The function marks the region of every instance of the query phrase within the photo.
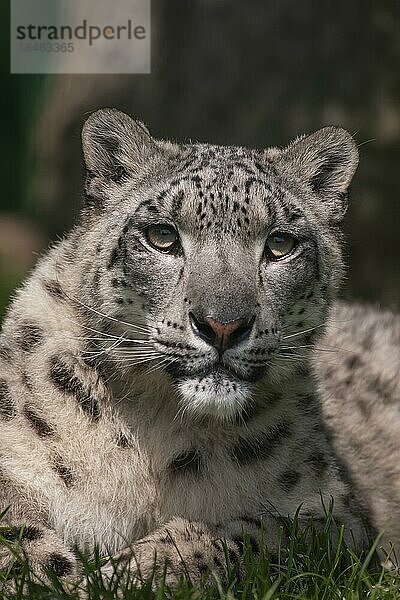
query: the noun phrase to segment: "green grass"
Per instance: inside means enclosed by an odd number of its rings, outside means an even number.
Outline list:
[[[328,515],[324,531],[317,530],[311,521],[306,530],[299,532],[296,520],[285,522],[291,537],[288,545],[281,545],[277,555],[273,558],[264,553],[260,558],[253,555],[249,544],[245,549],[244,556],[247,575],[243,582],[237,580],[235,568],[228,564],[229,580],[223,583],[214,578],[208,585],[194,587],[187,578],[182,580],[176,589],[169,589],[162,580],[155,582],[150,579],[140,585],[123,582],[116,567],[115,580],[110,583],[103,581],[98,568],[104,561],[99,555],[89,560],[85,555],[79,555],[83,573],[82,583],[77,588],[70,589],[53,574],[49,573],[50,582],[34,582],[27,560],[16,551],[14,565],[5,572],[0,572],[0,589],[6,582],[14,584],[14,592],[0,591],[0,598],[33,599],[59,599],[70,600],[79,598],[79,589],[86,588],[86,598],[93,600],[122,598],[131,599],[153,599],[170,598],[176,600],[189,598],[194,600],[225,599],[229,600],[238,599],[243,600],[254,598],[262,600],[307,599],[335,600],[380,599],[400,599],[400,575],[381,568],[375,552],[378,540],[373,543],[370,550],[362,555],[356,555],[344,541],[342,529],[338,529]],[[0,553],[2,544],[9,544],[0,535]]]

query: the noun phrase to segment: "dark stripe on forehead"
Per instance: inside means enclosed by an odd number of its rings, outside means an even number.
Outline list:
[[[302,209],[297,205],[294,202],[293,196],[278,184],[273,188],[273,192],[269,201],[274,203],[280,214],[280,218],[282,218],[288,223],[294,223],[300,220],[306,220],[306,217]]]
[[[164,201],[176,186],[177,185],[174,181],[173,183],[168,184],[168,186],[153,196],[144,200],[138,205],[136,209],[133,217],[130,218],[133,220],[137,220],[138,216],[144,213],[149,212],[153,214],[157,214],[165,209],[165,203]],[[175,201],[181,201],[183,192],[179,192],[176,194]]]
[[[270,163],[263,164],[258,161],[254,161],[254,166],[264,175],[269,177],[274,176],[276,176],[276,170],[274,166]]]
[[[169,187],[158,193],[158,194],[156,197],[155,201],[157,204],[161,204],[163,200],[167,197],[169,191]]]
[[[245,185],[245,193],[247,197],[250,193],[252,187],[257,184],[261,187],[265,188],[266,191],[270,193],[272,191],[272,187],[270,183],[262,179],[252,176],[250,176],[245,182],[244,187]]]
[[[299,207],[290,207],[289,209],[288,220],[289,224],[302,219],[306,217]]]
[[[185,194],[184,194],[183,190],[181,190],[175,194],[173,198],[171,211],[173,216],[176,216],[176,212],[177,214],[181,209],[184,197]]]

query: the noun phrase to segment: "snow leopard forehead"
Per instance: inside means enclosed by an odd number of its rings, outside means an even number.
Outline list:
[[[195,145],[182,148],[182,156],[189,154],[167,180],[159,182],[151,192],[143,195],[135,210],[135,218],[144,220],[170,219],[183,229],[188,229],[192,235],[205,239],[208,233],[220,239],[224,236],[232,236],[245,240],[256,234],[262,235],[269,226],[278,223],[291,223],[305,216],[304,212],[288,184],[285,185],[272,163],[261,163],[264,157],[262,152],[248,150],[241,148],[227,148],[216,146]]]

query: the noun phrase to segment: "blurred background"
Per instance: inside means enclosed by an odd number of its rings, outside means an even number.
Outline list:
[[[115,106],[144,120],[157,137],[253,146],[284,145],[296,135],[330,124],[342,125],[354,134],[360,147],[361,163],[353,185],[351,203],[347,223],[349,269],[342,296],[394,308],[400,307],[400,59],[400,2],[396,0],[257,0],[152,0],[152,73],[148,75],[9,75],[9,11],[5,1],[0,6],[2,102],[0,148],[1,187],[0,204],[0,319],[14,287],[25,277],[40,253],[71,226],[79,210],[83,177],[80,137],[81,123],[90,112],[102,106]]]

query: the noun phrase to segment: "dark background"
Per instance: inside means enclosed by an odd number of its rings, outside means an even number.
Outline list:
[[[152,73],[148,75],[51,75],[9,75],[8,8],[4,1],[0,7],[2,95],[0,163],[1,173],[0,218],[0,316],[12,290],[32,266],[40,252],[70,226],[76,216],[80,202],[83,171],[80,147],[80,127],[89,112],[102,106],[115,106],[144,120],[156,136],[252,146],[284,145],[296,135],[330,124],[344,125],[354,135],[360,147],[361,163],[353,185],[351,205],[347,220],[349,272],[343,291],[344,296],[398,308],[400,303],[399,259],[400,191],[400,4],[397,0],[337,0],[328,2],[319,0],[245,0],[152,0]]]

